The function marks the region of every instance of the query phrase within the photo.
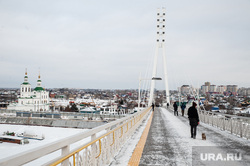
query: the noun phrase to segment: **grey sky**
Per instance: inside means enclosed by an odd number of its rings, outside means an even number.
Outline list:
[[[250,0],[177,0],[173,1],[147,0],[123,1],[111,0],[102,1],[72,0],[0,0],[0,75],[1,79],[0,87],[19,87],[23,80],[25,68],[28,69],[29,82],[35,87],[38,74],[40,69],[43,86],[50,88],[62,87],[83,88],[123,89],[138,88],[138,78],[141,71],[143,76],[153,58],[155,50],[156,32],[156,8],[166,6],[166,47],[169,81],[170,89],[174,89],[183,84],[192,84],[197,87],[207,81],[217,85],[236,84],[240,86],[250,87],[249,71],[250,53]],[[162,75],[161,63],[159,63],[158,74]],[[163,88],[163,83],[157,83],[158,88]],[[150,69],[150,76],[153,69]]]

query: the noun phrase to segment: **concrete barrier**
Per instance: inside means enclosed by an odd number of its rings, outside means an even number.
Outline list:
[[[107,123],[107,121],[96,121],[92,120],[92,121],[83,120],[79,120],[61,119],[54,119],[48,118],[50,119],[45,118],[41,118],[21,117],[0,117],[0,123],[5,124],[9,124],[28,125],[33,125],[42,126],[59,127],[78,128],[87,129],[91,129],[96,127]]]

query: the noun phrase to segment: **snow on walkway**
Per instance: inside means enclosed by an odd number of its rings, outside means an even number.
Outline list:
[[[192,152],[200,157],[200,149],[194,149],[195,147],[203,149],[210,148],[210,150],[221,152],[226,152],[228,149],[235,148],[237,152],[244,154],[249,154],[249,141],[243,139],[225,132],[226,131],[219,131],[219,129],[207,126],[202,124],[197,127],[198,129],[196,139],[191,138],[189,122],[187,118],[179,116],[174,116],[173,112],[169,111],[164,108],[157,108],[155,112],[148,137],[142,156],[140,163],[141,166],[148,165],[192,165]],[[207,135],[207,140],[201,140],[201,132],[205,132]],[[239,163],[233,162],[226,162],[227,165],[234,164],[241,165],[239,164],[246,165],[246,163]],[[194,160],[198,165],[202,165],[201,161],[197,160]],[[226,164],[223,161],[222,164]],[[249,159],[248,156],[245,158]]]

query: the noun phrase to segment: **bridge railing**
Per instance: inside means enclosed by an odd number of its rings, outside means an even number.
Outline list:
[[[228,115],[217,113],[212,112],[208,111],[200,110],[199,113],[199,117],[201,122],[206,123],[210,125],[229,132],[232,134],[242,137],[247,138],[245,139],[250,139],[250,118],[248,117],[243,117],[232,115]]]
[[[43,158],[43,162],[38,164],[32,164],[35,165],[62,165],[66,166],[71,165],[105,165],[110,163],[112,158],[117,154],[124,142],[128,140],[139,126],[141,125],[142,121],[146,119],[152,107],[149,107],[144,110],[123,118],[107,124],[97,127],[86,132],[77,134],[58,141],[56,142],[50,143],[41,147],[41,146],[25,152],[0,160],[0,165],[21,165],[33,163]],[[52,160],[46,160],[46,156],[54,153],[55,151],[58,155],[58,151],[62,154],[60,155],[53,156]],[[80,142],[88,138],[91,138],[91,141],[80,146]],[[73,144],[79,144],[77,147],[72,150]]]
[[[222,130],[227,131],[232,134],[236,135],[243,138],[250,139],[250,119],[249,117],[245,117],[233,115],[218,113],[209,111],[201,110],[199,108],[199,117],[201,122],[208,124],[214,127],[216,127]],[[188,117],[187,112],[188,114],[188,108],[192,105],[187,105],[186,109],[185,110],[185,116]],[[179,106],[178,108],[179,114],[181,114],[181,110]],[[171,110],[173,111],[173,108],[171,104],[170,109]]]

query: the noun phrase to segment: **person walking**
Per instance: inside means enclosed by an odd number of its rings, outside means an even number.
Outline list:
[[[183,102],[181,106],[182,114],[182,116],[184,116],[184,112],[186,107],[185,103]]]
[[[178,116],[178,106],[176,102],[175,101],[173,105],[174,109],[174,115],[177,116]]]
[[[154,112],[154,103],[152,103],[152,109]]]
[[[191,138],[196,139],[196,134],[197,126],[199,123],[199,119],[198,112],[196,108],[197,104],[194,102],[193,101],[192,105],[188,110],[188,117],[190,122],[191,130]]]

